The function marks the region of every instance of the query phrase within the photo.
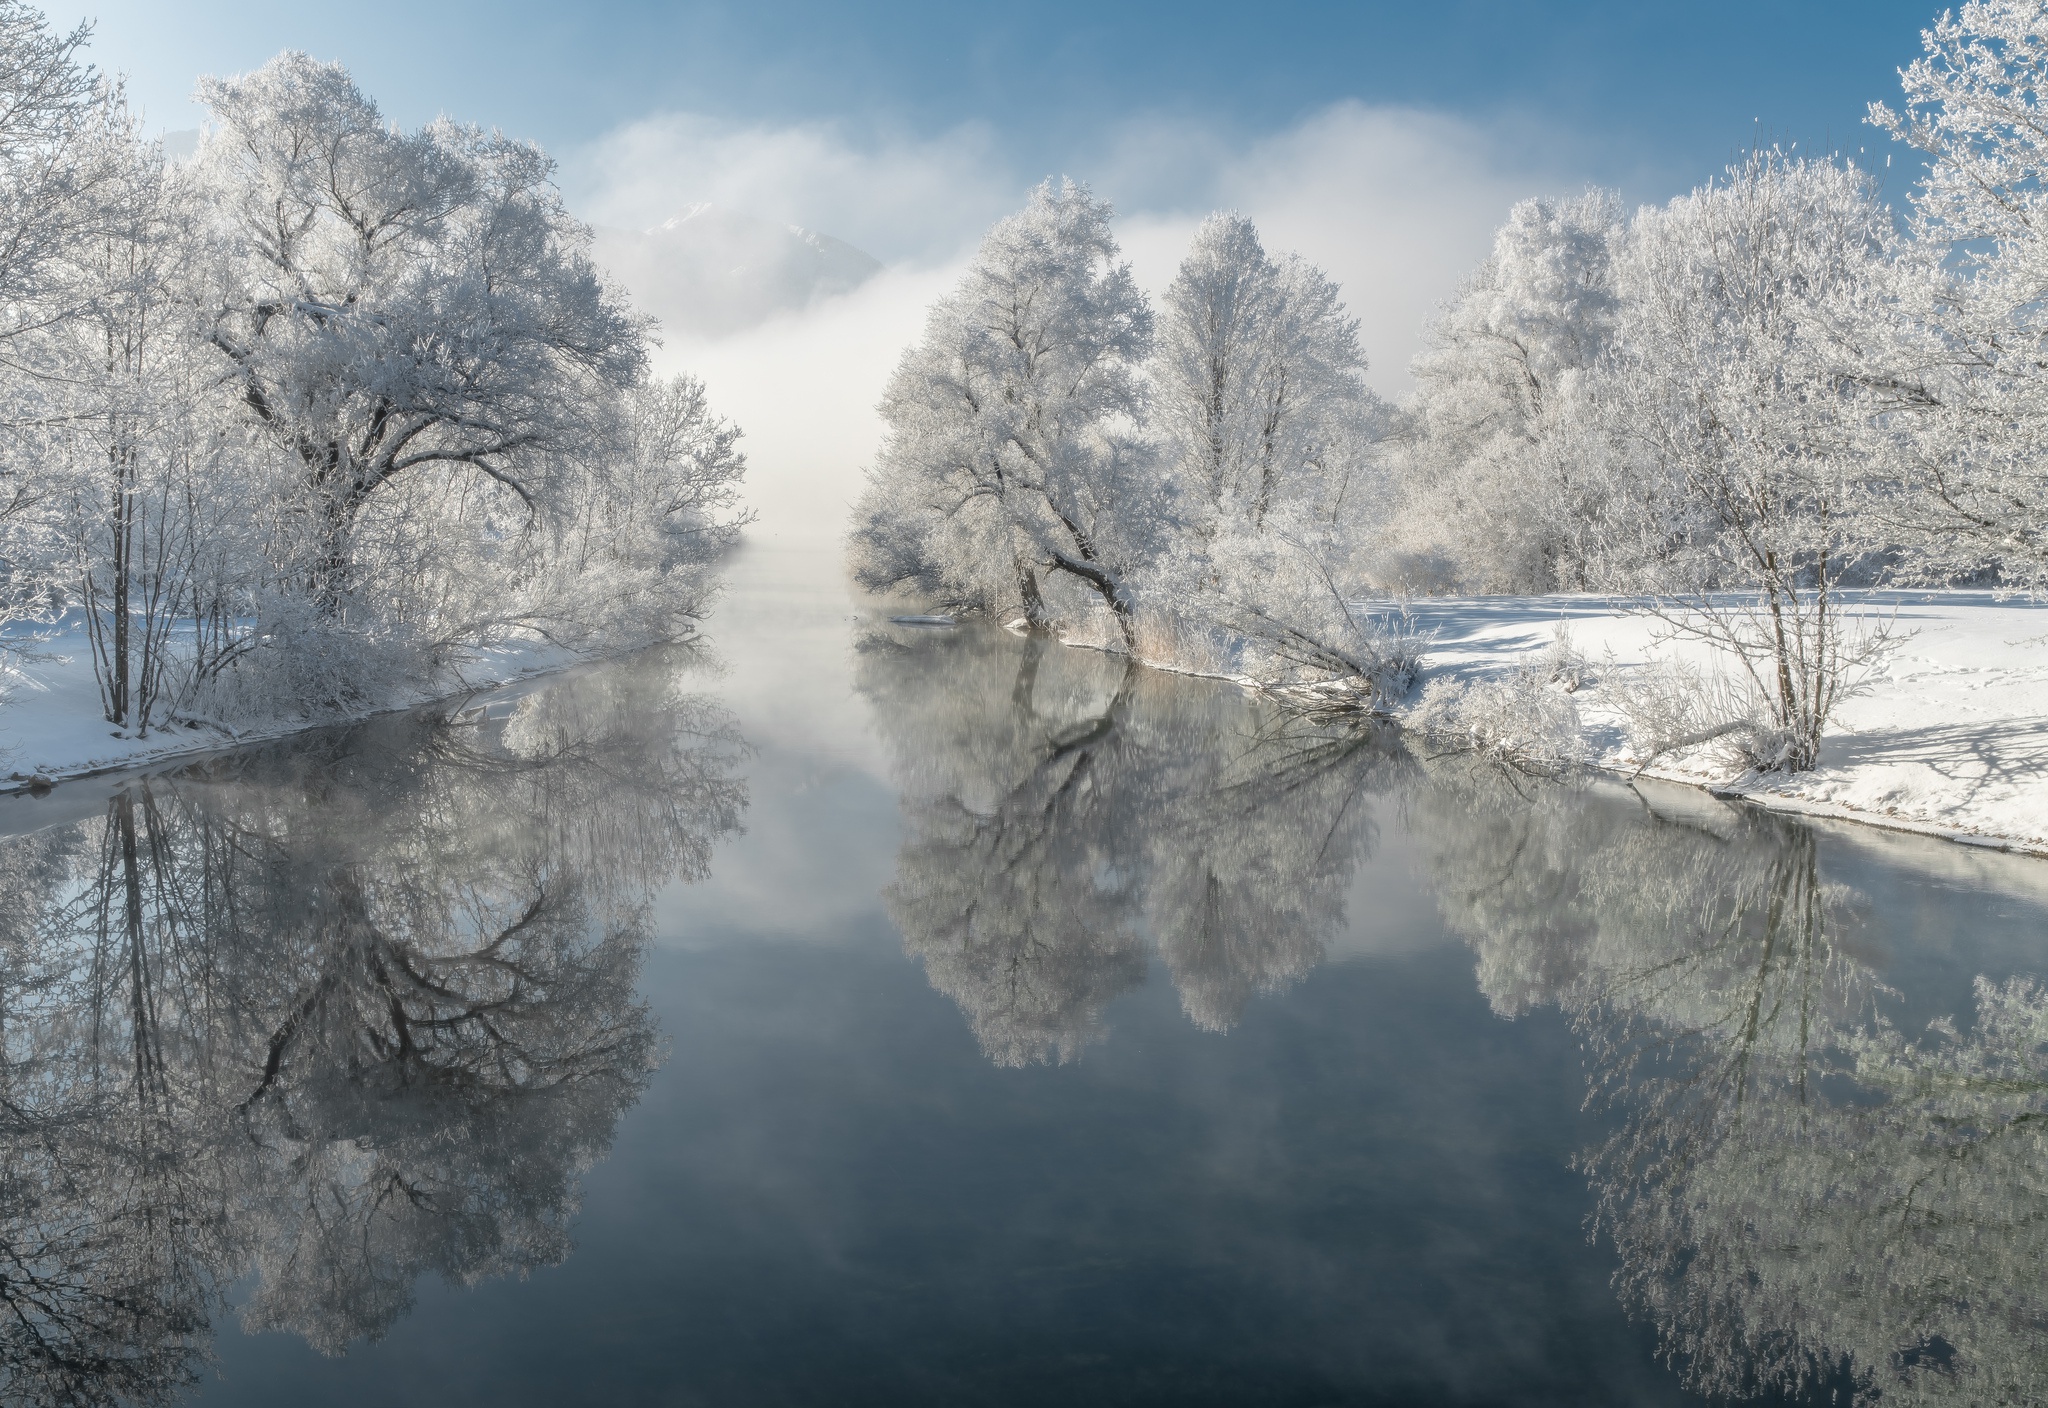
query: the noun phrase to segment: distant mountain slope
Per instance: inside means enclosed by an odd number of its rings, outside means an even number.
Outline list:
[[[594,256],[625,286],[640,309],[659,318],[665,330],[679,334],[722,335],[758,324],[775,314],[802,309],[818,299],[853,290],[883,268],[879,261],[843,241],[799,227],[775,224],[703,202],[651,229],[637,232],[597,227]]]

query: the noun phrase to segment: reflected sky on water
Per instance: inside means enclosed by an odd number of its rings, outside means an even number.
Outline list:
[[[479,727],[410,715],[0,808],[6,1105],[0,1127],[1,1348],[10,1402],[776,1404],[1366,1404],[2039,1401],[2043,1388],[2048,865],[1878,833],[1814,829],[1682,791],[1547,783],[1422,753],[1389,731],[1307,728],[1232,690],[990,630],[922,631],[857,617],[831,580],[829,550],[769,540],[742,555],[709,651],[663,651],[521,692]]]

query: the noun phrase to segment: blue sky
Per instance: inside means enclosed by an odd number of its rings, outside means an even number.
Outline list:
[[[46,0],[53,18],[97,17],[100,61],[129,73],[136,96],[173,128],[196,120],[183,102],[198,72],[246,69],[287,45],[346,62],[394,117],[411,124],[445,111],[566,150],[651,111],[684,110],[744,124],[829,120],[916,135],[984,124],[1001,154],[1021,170],[1086,164],[1101,131],[1136,114],[1190,118],[1243,137],[1280,129],[1339,99],[1425,108],[1523,130],[1550,160],[1649,199],[1683,188],[1720,165],[1756,132],[1803,143],[1868,144],[1859,122],[1864,102],[1892,96],[1933,0],[1865,0],[1860,3],[1516,3],[1494,0],[1393,4],[843,3],[802,0],[697,3],[434,0],[297,0]]]

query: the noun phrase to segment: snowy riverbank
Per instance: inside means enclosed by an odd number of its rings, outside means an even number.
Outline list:
[[[284,736],[347,719],[284,717],[243,725],[186,722],[152,729],[146,738],[118,729],[106,720],[83,631],[68,631],[36,646],[39,659],[24,666],[21,678],[8,680],[7,701],[0,704],[0,793],[26,790],[39,778],[53,782],[143,767],[182,757]],[[362,712],[366,716],[482,691],[581,663],[584,656],[534,641],[519,641],[471,652],[466,662],[377,709]]]
[[[1894,621],[1903,638],[1864,692],[1844,703],[1816,771],[1799,775],[1739,773],[1710,746],[1659,760],[1644,775],[1707,787],[1784,810],[1837,817],[2048,854],[2048,604],[1998,600],[1985,591],[1881,594],[1862,602],[1863,611]],[[1683,652],[1704,663],[1704,649],[1663,640],[1662,624],[1601,596],[1422,599],[1409,608],[1413,628],[1433,635],[1422,679],[1475,679],[1512,671],[1549,651],[1561,621],[1590,667],[1590,680],[1573,694],[1593,761],[1602,767],[1632,773],[1637,765],[1617,701],[1624,680],[1654,660]],[[327,720],[279,719],[259,728],[174,727],[141,739],[121,734],[104,720],[83,641],[59,637],[0,709],[0,791],[21,789],[33,775],[57,781],[138,767],[291,733]],[[528,643],[478,653],[467,666],[390,705],[404,708],[578,664],[574,655]]]
[[[1782,810],[1838,817],[2048,854],[2048,604],[1998,600],[1987,591],[1872,593],[1856,608],[1872,620],[1893,620],[1902,639],[1862,692],[1841,706],[1816,771],[1797,775],[1740,773],[1709,745],[1660,760],[1643,775],[1702,785]],[[1474,678],[1512,670],[1550,648],[1560,620],[1591,667],[1591,680],[1574,694],[1593,762],[1629,773],[1637,767],[1619,708],[1620,683],[1656,659],[1682,654],[1704,665],[1710,657],[1703,647],[1664,640],[1668,628],[1609,599],[1584,595],[1520,598],[1423,599],[1410,608],[1415,629],[1435,633],[1422,678]]]

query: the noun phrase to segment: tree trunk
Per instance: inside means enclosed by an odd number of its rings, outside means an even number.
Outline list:
[[[323,497],[318,551],[309,588],[322,619],[336,621],[343,615],[347,599],[351,562],[350,544],[355,506],[351,496],[328,492]]]
[[[1134,612],[1128,602],[1123,599],[1121,592],[1105,586],[1102,590],[1103,597],[1110,607],[1117,620],[1128,655],[1134,659],[1137,651]]]
[[[1025,619],[1031,630],[1041,631],[1047,628],[1048,617],[1034,566],[1021,557],[1017,561],[1020,592]]]
[[[109,696],[111,721],[124,727],[130,720],[130,580],[133,572],[134,516],[133,456],[119,448],[118,435],[110,453],[113,460],[114,519],[112,538],[112,640]]]
[[[1106,571],[1091,562],[1077,560],[1056,552],[1050,567],[1065,572],[1088,584],[1111,610],[1117,620],[1127,651],[1134,656],[1136,652],[1134,609],[1118,582]]]

